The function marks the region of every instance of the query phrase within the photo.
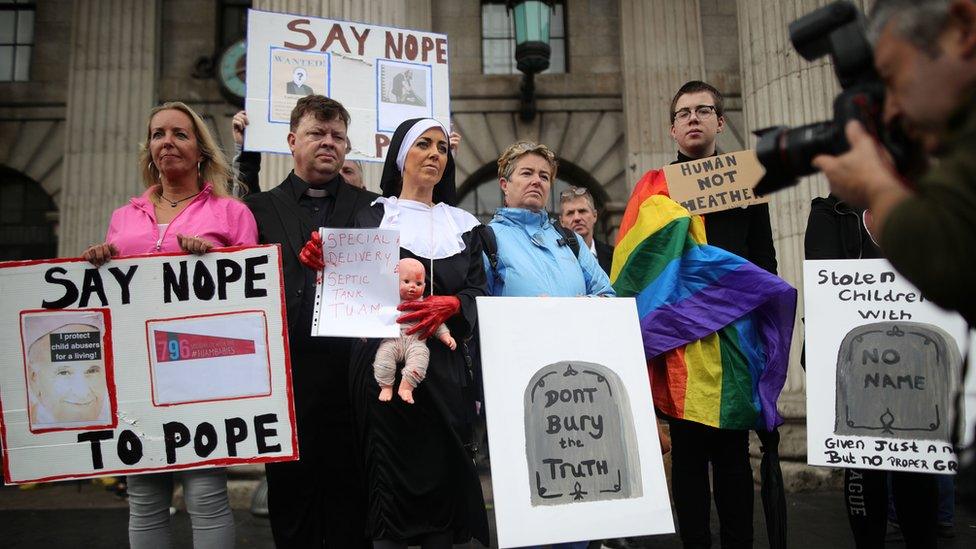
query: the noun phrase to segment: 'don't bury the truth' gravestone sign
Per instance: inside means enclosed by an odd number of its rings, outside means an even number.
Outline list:
[[[533,376],[525,391],[525,436],[532,506],[566,504],[578,501],[597,501],[638,497],[642,495],[635,431],[627,392],[617,375],[610,369],[598,364],[586,362],[562,361],[543,367]]]
[[[950,441],[949,406],[953,380],[957,379],[961,359],[956,340],[944,330],[932,324],[896,321],[867,324],[852,329],[842,341],[838,353],[835,433],[839,435],[865,435],[890,438],[911,438]]]
[[[488,439],[491,450],[492,486],[498,546],[502,548],[671,533],[674,529],[653,407],[635,299],[631,298],[607,299],[548,297],[478,297],[477,302]],[[564,318],[598,318],[584,337],[564,327]]]

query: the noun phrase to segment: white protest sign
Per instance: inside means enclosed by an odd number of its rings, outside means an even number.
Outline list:
[[[324,273],[317,282],[315,308],[312,326],[312,336],[399,338],[400,329],[396,321],[400,301],[396,270],[399,259],[399,231],[386,229],[350,229],[320,228],[323,242]]]
[[[884,259],[860,260],[821,260],[804,262],[808,462],[813,465],[950,474],[957,470],[957,460],[949,443],[954,419],[954,396],[960,385],[961,354],[969,336],[963,319],[930,303]],[[972,408],[965,411],[972,425]]]
[[[0,263],[0,348],[9,350],[0,357],[0,395],[4,480],[10,484],[298,459],[279,256],[278,246],[221,249],[199,256],[168,254],[115,258],[98,269],[80,258]]]
[[[759,197],[753,194],[753,188],[765,172],[753,149],[729,153],[722,153],[696,160],[668,165],[663,168],[667,182],[670,197],[696,216],[697,215],[770,202],[770,196]]]
[[[477,301],[489,442],[492,456],[492,484],[499,547],[512,547],[674,532],[635,301],[631,299],[478,297]],[[585,334],[566,328],[566,318],[601,319],[589,324]]]
[[[250,122],[245,141],[245,150],[290,154],[287,139],[291,111],[301,97],[313,94],[325,95],[339,101],[349,112],[352,120],[347,133],[353,147],[347,159],[381,162],[394,130],[404,120],[422,117],[435,118],[450,127],[448,51],[447,35],[291,14],[248,10],[246,108]]]

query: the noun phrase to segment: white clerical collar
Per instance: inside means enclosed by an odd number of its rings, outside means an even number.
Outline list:
[[[320,188],[308,187],[304,194],[310,197],[317,198],[322,198],[328,196],[328,191],[324,188]]]
[[[400,230],[400,246],[423,258],[430,259],[440,259],[453,256],[461,252],[465,247],[462,235],[481,223],[474,216],[464,210],[441,203],[432,206],[411,200],[400,200],[395,197],[381,197],[373,202],[384,204],[384,215],[379,227]]]

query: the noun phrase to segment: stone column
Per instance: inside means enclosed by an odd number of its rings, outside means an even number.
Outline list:
[[[254,8],[264,10],[346,20],[379,25],[425,30],[431,30],[431,0],[362,0],[354,2],[347,0],[254,0]],[[291,156],[265,153],[262,157],[262,167],[259,178],[261,188],[266,190],[279,184],[293,167]],[[364,163],[364,181],[371,190],[377,191],[382,170],[382,163]]]
[[[669,106],[674,93],[685,81],[704,78],[704,63],[699,0],[621,0],[620,7],[623,96],[626,119],[626,174],[630,188],[647,170],[659,168],[673,160],[675,148],[668,131],[670,125]]]
[[[775,0],[740,0],[737,4],[744,118],[749,147],[755,147],[755,139],[751,134],[754,130],[775,125],[796,126],[832,118],[832,101],[840,89],[828,58],[808,62],[799,56],[789,40],[788,24],[798,18],[826,4],[830,0],[797,0],[790,2]],[[784,431],[781,452],[784,458],[805,459],[805,398],[804,375],[799,363],[803,340],[802,265],[804,254],[804,236],[812,198],[828,194],[826,180],[820,175],[802,179],[800,184],[774,194],[770,207],[773,236],[776,248],[780,275],[800,291],[800,299],[794,333],[790,370],[779,408],[789,423]],[[855,4],[864,9],[870,1],[856,0]]]
[[[71,48],[68,75],[67,112],[60,225],[59,256],[78,256],[90,243],[103,242],[111,212],[144,189],[137,167],[138,144],[146,139],[146,118],[155,101],[158,63],[160,11],[158,0],[135,2],[124,0],[75,0],[71,21]]]

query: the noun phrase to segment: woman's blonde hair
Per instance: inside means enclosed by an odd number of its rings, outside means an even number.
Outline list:
[[[507,148],[497,160],[499,178],[511,179],[512,174],[519,159],[528,154],[535,154],[545,159],[551,168],[551,181],[555,181],[558,164],[555,153],[545,145],[529,141],[518,141]]]
[[[166,102],[152,109],[147,120],[147,132],[145,141],[140,144],[139,163],[140,172],[144,183],[147,188],[161,183],[159,169],[153,165],[149,145],[152,130],[151,123],[154,116],[160,112],[167,110],[177,110],[187,115],[191,120],[198,147],[202,156],[199,168],[199,176],[202,182],[211,182],[214,195],[224,197],[231,195],[231,170],[229,164],[221,150],[217,145],[206,123],[196,112],[183,102]],[[153,200],[157,200],[158,196],[152,196]]]

